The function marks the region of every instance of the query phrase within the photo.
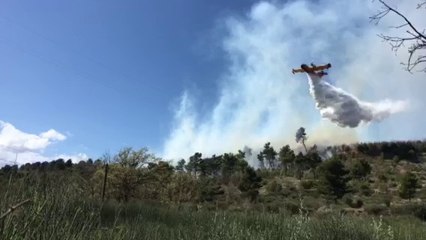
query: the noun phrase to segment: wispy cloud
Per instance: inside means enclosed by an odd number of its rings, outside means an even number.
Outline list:
[[[267,141],[271,141],[273,145],[295,144],[294,134],[300,126],[305,126],[311,142],[326,144],[370,140],[400,138],[420,138],[419,133],[426,129],[418,118],[423,115],[426,97],[422,92],[426,84],[423,75],[412,75],[402,70],[399,62],[408,56],[402,51],[398,56],[391,52],[389,46],[377,37],[377,33],[392,31],[388,26],[397,24],[397,19],[390,15],[378,26],[369,23],[369,18],[380,6],[375,2],[360,0],[351,1],[350,6],[344,1],[323,1],[292,1],[284,4],[265,2],[259,2],[244,16],[230,17],[223,21],[229,33],[223,38],[223,50],[231,62],[229,69],[225,70],[218,99],[207,118],[200,119],[194,107],[199,99],[191,99],[191,92],[185,92],[181,99],[180,107],[176,110],[175,125],[164,145],[163,156],[169,159],[185,158],[197,151],[207,154],[214,154],[241,149],[245,146],[259,148]],[[379,124],[370,125],[355,129],[341,128],[321,117],[309,92],[309,88],[305,75],[297,76],[291,74],[291,69],[311,61],[319,64],[333,62],[333,67],[329,72],[329,81],[362,99],[373,102],[390,97],[398,99],[409,99],[411,111],[390,118]],[[423,25],[414,5],[409,9],[410,3],[405,2],[399,7],[413,16],[415,22]]]
[[[0,165],[17,163],[22,164],[29,162],[44,161],[48,161],[59,158],[78,160],[87,159],[87,154],[81,153],[74,155],[66,155],[62,154],[53,156],[48,156],[42,155],[45,149],[54,143],[66,140],[66,136],[53,129],[37,134],[27,133],[20,130],[10,123],[0,121]]]

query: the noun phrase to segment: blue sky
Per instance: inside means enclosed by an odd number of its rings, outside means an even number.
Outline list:
[[[0,5],[0,143],[0,159],[11,161],[19,154],[20,162],[72,157],[76,159],[97,158],[107,151],[113,153],[125,146],[137,148],[145,146],[167,159],[186,157],[196,151],[211,154],[237,150],[246,146],[256,149],[269,140],[277,148],[284,144],[291,144],[295,148],[294,133],[302,125],[307,129],[311,143],[330,144],[346,142],[406,139],[423,139],[426,129],[418,118],[424,114],[426,100],[422,90],[426,87],[424,76],[403,71],[399,64],[406,56],[406,52],[392,53],[387,45],[377,38],[378,33],[391,31],[387,26],[397,24],[399,19],[391,16],[378,25],[371,24],[368,18],[379,8],[378,3],[366,0],[354,0],[349,10],[345,4],[331,0],[311,1],[306,0],[282,1],[229,0],[202,1],[198,0],[118,1],[4,1]],[[380,122],[368,124],[355,129],[341,128],[321,117],[309,92],[309,86],[305,77],[292,75],[290,69],[304,62],[333,63],[328,81],[366,101],[376,102],[385,99],[409,100],[411,108],[404,113],[394,115]],[[395,0],[390,1],[412,17],[413,22],[424,25],[423,16],[411,4]]]
[[[0,75],[2,86],[0,90],[0,120],[11,123],[24,132],[39,133],[51,128],[67,135],[67,140],[46,149],[46,154],[84,152],[95,158],[107,150],[113,151],[124,146],[142,147],[147,146],[159,150],[163,140],[170,131],[173,115],[173,104],[185,88],[197,89],[207,102],[214,97],[217,79],[224,64],[221,53],[212,50],[217,43],[216,38],[220,31],[216,22],[228,14],[241,13],[250,7],[251,1],[244,0],[228,1],[188,1],[163,0],[159,1],[2,1],[0,11]]]

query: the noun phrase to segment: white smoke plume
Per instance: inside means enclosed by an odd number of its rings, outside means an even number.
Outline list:
[[[167,159],[187,158],[197,152],[202,152],[204,156],[236,151],[246,146],[253,149],[253,156],[266,142],[270,142],[276,150],[288,143],[292,148],[298,145],[294,140],[294,133],[302,125],[309,133],[308,146],[315,143],[324,145],[365,141],[415,139],[424,137],[426,126],[419,117],[425,117],[426,99],[424,74],[408,74],[399,63],[407,59],[407,52],[403,50],[395,56],[388,44],[381,41],[376,34],[399,30],[388,26],[396,26],[401,24],[397,16],[389,15],[378,25],[371,24],[368,19],[379,10],[380,6],[377,1],[360,0],[346,1],[325,0],[313,1],[295,0],[282,3],[278,1],[257,3],[243,16],[231,16],[219,22],[223,25],[217,29],[227,29],[225,34],[221,33],[223,52],[229,63],[218,82],[218,95],[212,99],[197,98],[188,90],[184,92],[179,102],[171,132],[165,141],[161,155]],[[370,113],[359,112],[366,119],[383,119],[390,111],[382,111],[386,108],[386,101],[372,107],[368,102],[372,102],[389,97],[409,100],[411,109],[383,120],[378,124],[373,122],[365,126],[354,128],[343,128],[321,117],[309,93],[309,85],[303,76],[293,75],[290,70],[304,62],[313,62],[319,64],[331,62],[334,66],[327,72],[339,81],[332,84],[345,90],[366,101],[359,105],[372,109]],[[416,4],[409,1],[397,1],[398,9],[410,16],[413,23],[421,28],[425,27],[424,12],[416,9]],[[354,125],[359,120],[349,119],[342,122],[348,125]],[[346,93],[338,96],[352,96]],[[204,106],[213,106],[209,110]]]
[[[307,73],[310,86],[310,92],[316,102],[316,106],[320,111],[321,115],[342,127],[357,127],[362,122],[367,123],[373,121],[381,121],[387,117],[394,113],[400,112],[406,109],[409,104],[405,101],[394,101],[387,99],[377,102],[365,102],[361,101],[355,97],[339,88],[335,87],[323,80],[323,78],[317,74],[313,73]]]

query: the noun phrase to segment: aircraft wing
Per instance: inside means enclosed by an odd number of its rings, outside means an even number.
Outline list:
[[[331,64],[330,63],[328,64],[319,66],[315,66],[309,67],[308,65],[304,64],[301,65],[301,68],[297,69],[292,69],[292,72],[293,74],[298,73],[308,72],[309,73],[314,73],[318,71],[322,71],[331,68]]]
[[[315,71],[321,71],[326,70],[330,68],[331,68],[331,64],[329,63],[325,65],[312,67],[312,70]]]
[[[301,69],[292,69],[292,73],[294,74],[297,73],[301,73],[306,71],[304,70],[300,68]]]

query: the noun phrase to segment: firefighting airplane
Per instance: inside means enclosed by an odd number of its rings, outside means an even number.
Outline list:
[[[294,74],[297,73],[301,73],[305,72],[308,73],[312,73],[320,75],[320,76],[327,75],[327,73],[323,71],[331,68],[331,64],[329,63],[324,65],[318,66],[317,66],[312,63],[311,62],[311,67],[305,64],[302,64],[300,69],[292,69],[292,73]]]

